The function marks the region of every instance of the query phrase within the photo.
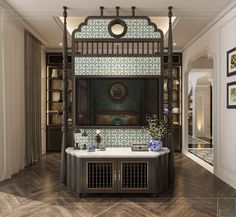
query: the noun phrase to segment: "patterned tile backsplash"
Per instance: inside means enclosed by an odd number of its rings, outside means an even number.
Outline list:
[[[130,147],[132,143],[138,143],[136,142],[146,143],[151,139],[146,130],[142,129],[99,129],[100,131],[99,135],[101,136],[101,144],[105,144],[108,147]],[[86,129],[86,130],[88,137],[88,144],[96,144],[95,138],[97,129]],[[79,143],[80,143],[80,136],[79,134],[75,134],[75,141]],[[83,133],[85,129],[81,129]]]
[[[85,75],[89,76],[100,75],[106,76],[117,75],[132,75],[136,76],[149,75],[156,76],[161,74],[161,57],[75,57],[74,63],[75,65],[75,75]]]
[[[81,38],[114,38],[109,34],[108,29],[108,27],[109,23],[114,19],[110,19],[98,17],[99,18],[90,18],[87,23],[87,24],[82,27],[80,32],[76,30],[74,37],[78,39]],[[161,36],[160,32],[156,32],[154,31],[154,27],[152,25],[148,25],[148,21],[146,18],[136,19],[131,18],[129,19],[121,19],[126,23],[127,27],[127,33],[122,37],[125,38],[157,38],[157,39],[161,38]]]

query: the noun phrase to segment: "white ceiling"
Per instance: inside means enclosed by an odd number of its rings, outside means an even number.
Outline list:
[[[158,0],[111,0],[87,0],[85,1],[79,0],[4,0],[8,4],[18,12],[39,34],[44,41],[46,48],[56,48],[60,47],[59,44],[62,40],[62,31],[60,23],[58,24],[59,19],[56,19],[62,15],[62,6],[68,6],[68,18],[73,17],[78,17],[78,22],[82,22],[84,17],[92,15],[100,15],[99,6],[105,6],[104,15],[115,15],[115,7],[120,5],[120,15],[131,15],[131,6],[136,6],[136,15],[146,15],[152,17],[152,21],[158,20],[157,16],[166,16],[168,13],[168,6],[174,6],[173,14],[177,18],[173,28],[173,39],[176,44],[175,49],[182,49],[214,16],[220,11],[221,11],[226,4],[236,0]]]

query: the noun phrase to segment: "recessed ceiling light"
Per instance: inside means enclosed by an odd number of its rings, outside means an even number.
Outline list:
[[[178,45],[174,42],[173,45],[174,46]]]
[[[64,44],[60,43],[58,44],[61,46]]]

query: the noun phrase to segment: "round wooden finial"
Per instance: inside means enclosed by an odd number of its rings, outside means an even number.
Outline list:
[[[103,16],[103,12],[104,8],[103,6],[100,6],[100,16]]]
[[[64,6],[63,7],[64,12],[63,10],[63,16],[66,17],[67,17],[67,11],[68,7]]]
[[[119,16],[119,12],[120,8],[119,6],[116,6],[116,16]]]
[[[135,16],[135,11],[136,7],[134,6],[131,7],[132,12],[132,16]]]
[[[173,6],[170,6],[168,7],[169,11],[168,16],[171,17],[173,16],[172,10],[173,8]]]

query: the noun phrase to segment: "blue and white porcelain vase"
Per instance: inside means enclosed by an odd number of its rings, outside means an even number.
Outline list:
[[[94,152],[95,150],[95,144],[89,144],[88,147],[88,152]]]
[[[149,146],[151,151],[155,151],[156,152],[161,150],[162,148],[162,141],[160,140],[150,140],[149,142]]]

